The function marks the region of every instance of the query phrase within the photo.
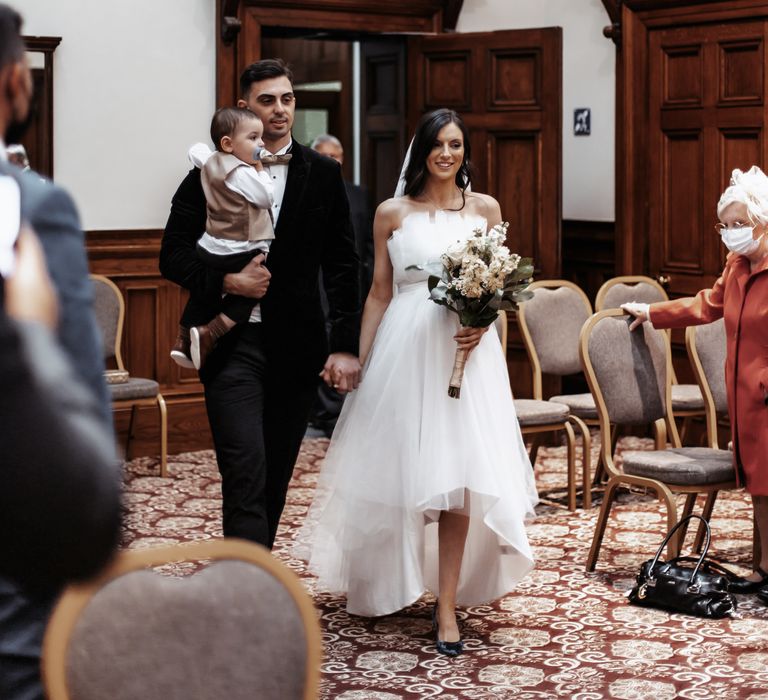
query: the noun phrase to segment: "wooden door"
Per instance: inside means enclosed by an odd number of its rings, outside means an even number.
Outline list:
[[[562,32],[559,28],[413,37],[409,44],[409,124],[411,133],[420,115],[435,108],[449,107],[460,113],[470,131],[475,172],[473,188],[498,198],[504,219],[510,222],[508,241],[511,250],[534,258],[538,277],[554,278],[560,276],[561,210],[561,151],[562,127],[561,80]]]
[[[409,135],[422,113],[443,106],[458,111],[469,129],[475,170],[472,185],[475,190],[491,194],[500,202],[503,219],[510,222],[507,243],[511,251],[534,258],[537,279],[561,277],[562,81],[562,32],[560,28],[536,29],[413,37],[408,46]],[[515,321],[510,317],[507,356],[513,393],[521,398],[532,396],[531,370]],[[559,381],[548,377],[544,387],[545,395],[558,393]]]
[[[405,41],[397,36],[387,40],[367,39],[361,42],[361,181],[368,189],[374,206],[393,196],[407,144],[406,135]]]
[[[727,185],[733,168],[747,169],[754,164],[766,166],[766,145],[763,132],[766,21],[738,21],[733,23],[653,29],[649,33],[649,124],[648,139],[649,197],[648,258],[650,274],[660,277],[671,296],[689,295],[711,284],[721,270],[726,252],[713,228],[717,221],[716,206],[721,193]]]

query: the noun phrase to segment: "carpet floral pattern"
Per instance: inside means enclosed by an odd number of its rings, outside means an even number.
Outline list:
[[[546,493],[528,530],[538,564],[516,591],[493,603],[460,610],[466,652],[455,660],[439,655],[434,648],[430,620],[432,596],[426,593],[419,602],[394,615],[370,619],[347,615],[343,598],[316,590],[303,562],[290,558],[291,543],[310,505],[327,440],[305,440],[292,483],[274,553],[301,577],[313,595],[321,619],[325,648],[321,698],[344,700],[399,700],[409,698],[457,700],[572,698],[576,699],[667,700],[674,698],[768,700],[768,609],[751,596],[740,596],[737,618],[712,621],[630,606],[625,598],[640,564],[653,555],[665,532],[665,518],[658,503],[649,495],[625,493],[612,511],[596,573],[588,575],[584,569],[598,508],[570,513],[564,506],[565,465],[564,448],[543,448],[536,465],[538,488]],[[137,548],[220,536],[220,490],[213,452],[198,452],[169,457],[169,478],[158,478],[155,459],[138,458],[127,465],[124,546]],[[751,562],[751,505],[746,493],[722,493],[714,510],[712,555],[744,573]],[[623,449],[643,449],[650,441],[625,437]]]

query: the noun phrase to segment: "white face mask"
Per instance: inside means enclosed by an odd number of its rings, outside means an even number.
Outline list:
[[[721,235],[724,245],[731,251],[737,254],[748,256],[756,252],[760,244],[761,235],[758,239],[752,239],[753,227],[745,227],[723,230]]]

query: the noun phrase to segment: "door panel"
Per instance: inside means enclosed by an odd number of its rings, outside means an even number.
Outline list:
[[[648,257],[650,274],[667,277],[667,289],[671,296],[687,295],[711,284],[721,270],[726,252],[712,227],[716,221],[716,204],[734,168],[748,169],[752,164],[764,165],[766,155],[763,134],[765,24],[757,21],[742,21],[733,23],[653,29],[648,34],[649,58],[649,200]]]
[[[665,232],[660,260],[665,266],[700,274],[704,272],[700,264],[699,252],[711,236],[702,223],[703,198],[700,178],[690,176],[703,170],[704,158],[704,145],[701,131],[670,131],[664,134],[664,180],[662,192],[664,198],[662,219]]]
[[[406,116],[405,93],[405,45],[402,40],[379,41],[367,40],[361,43],[361,121],[362,181],[369,188],[374,206],[393,196],[406,146],[405,136]]]
[[[489,137],[490,144],[490,174],[488,190],[501,201],[506,203],[503,214],[505,219],[515,223],[516,237],[514,244],[516,249],[530,251],[535,260],[541,260],[541,251],[536,233],[539,219],[538,214],[536,184],[538,177],[538,161],[539,139],[536,133],[532,132],[527,133],[521,132],[514,133],[492,132]],[[516,168],[502,167],[507,163],[516,163]]]

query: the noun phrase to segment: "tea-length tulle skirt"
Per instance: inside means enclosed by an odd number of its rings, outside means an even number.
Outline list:
[[[497,334],[491,327],[467,362],[460,399],[449,398],[447,390],[456,348],[453,336],[458,328],[455,315],[429,301],[426,281],[402,286],[383,316],[359,389],[347,397],[321,471],[316,496],[298,542],[297,553],[308,561],[322,588],[347,594],[349,612],[369,616],[388,614],[413,603],[427,589],[439,596],[437,521],[440,511],[456,509],[469,514],[470,524],[457,593],[458,604],[467,605],[491,601],[510,591],[533,568],[533,558],[524,527],[537,501],[533,473],[516,418],[505,361]]]

